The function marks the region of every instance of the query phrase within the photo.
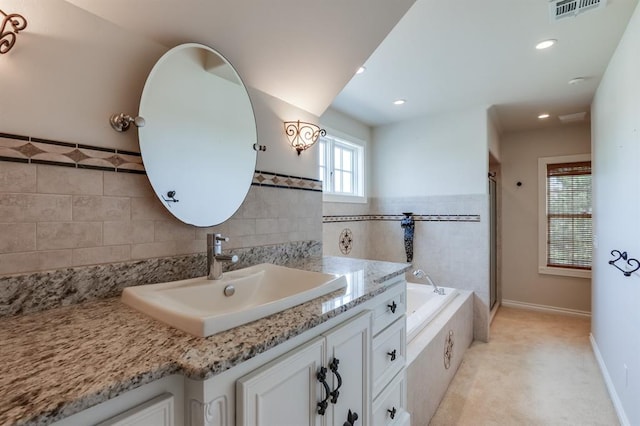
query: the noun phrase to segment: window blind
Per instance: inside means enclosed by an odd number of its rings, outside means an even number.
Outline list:
[[[591,162],[547,164],[547,266],[556,267],[582,269],[591,269],[592,251],[592,241]]]

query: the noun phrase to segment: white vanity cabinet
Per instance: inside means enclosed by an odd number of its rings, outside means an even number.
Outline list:
[[[190,426],[232,426],[236,425],[293,426],[313,425],[327,426],[348,424],[350,410],[354,426],[380,425],[389,426],[409,426],[409,415],[406,411],[406,375],[405,371],[406,337],[406,283],[402,277],[396,277],[387,282],[388,289],[383,293],[359,305],[205,381],[185,379],[186,424]],[[319,403],[338,387],[339,395],[335,404],[329,396],[324,416],[319,414]],[[338,359],[338,372],[343,385],[331,369],[333,359]],[[326,387],[317,377],[322,368],[326,369]]]
[[[370,323],[370,312],[366,311],[325,333],[310,342],[240,378],[237,382],[236,409],[236,424],[248,426],[259,425],[299,426],[308,425],[343,425],[351,419],[351,424],[358,425],[368,424],[369,410]]]
[[[56,425],[69,426],[104,423],[116,425],[232,426],[236,425],[295,426],[307,425],[322,426],[344,425],[407,426],[405,355],[406,351],[405,312],[406,283],[401,276],[386,281],[387,291],[348,310],[206,380],[189,379],[177,374],[149,383],[59,421]]]

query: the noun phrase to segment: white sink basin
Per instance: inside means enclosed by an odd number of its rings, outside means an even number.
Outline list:
[[[197,336],[205,337],[259,319],[339,289],[346,286],[347,282],[344,276],[299,270],[270,264],[261,264],[239,270],[225,273],[221,280],[209,280],[203,277],[171,282],[129,287],[123,289],[122,302],[160,321]],[[232,285],[236,292],[230,296],[225,296],[225,289]]]

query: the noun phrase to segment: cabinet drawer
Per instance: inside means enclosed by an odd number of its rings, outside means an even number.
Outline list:
[[[145,403],[135,407],[104,422],[99,423],[98,426],[127,426],[131,425],[144,426],[174,426],[174,395],[165,393]]]
[[[372,347],[373,385],[373,394],[374,398],[397,373],[405,366],[406,356],[406,321],[404,315],[374,338]]]
[[[373,417],[372,422],[373,426],[381,426],[402,425],[409,424],[409,415],[406,411],[406,371],[404,370],[398,374],[376,399],[373,404]]]
[[[406,282],[403,281],[402,283],[384,293],[384,301],[373,308],[373,327],[372,332],[374,336],[384,329],[393,322],[404,315],[406,311]]]

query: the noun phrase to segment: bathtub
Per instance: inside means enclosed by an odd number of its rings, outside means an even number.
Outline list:
[[[444,287],[445,295],[434,294],[432,285],[407,283],[407,407],[410,414],[412,424],[425,425],[429,423],[461,362],[464,353],[473,340],[473,292]]]
[[[409,345],[413,339],[458,295],[458,290],[451,288],[441,287],[445,293],[444,295],[437,294],[431,285],[412,283],[407,283],[407,341]]]

